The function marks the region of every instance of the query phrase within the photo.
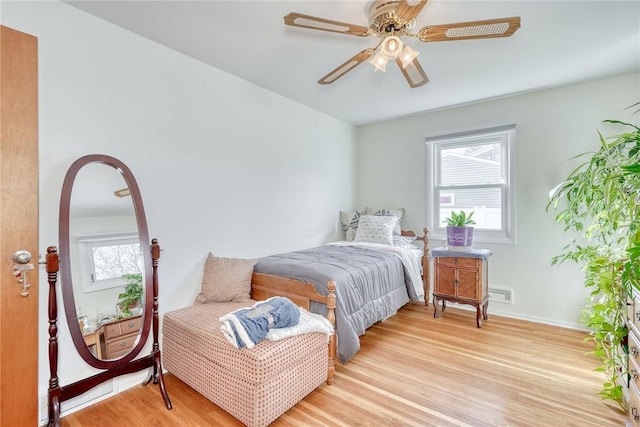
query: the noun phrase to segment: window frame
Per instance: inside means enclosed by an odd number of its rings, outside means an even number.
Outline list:
[[[439,217],[440,207],[439,193],[454,189],[481,188],[500,188],[502,196],[501,205],[501,230],[474,229],[474,243],[489,243],[516,244],[515,209],[516,205],[514,167],[515,152],[516,128],[515,124],[502,126],[458,133],[429,137],[425,138],[426,152],[427,214],[427,226],[430,231],[430,240],[443,240],[446,236],[446,226]],[[444,149],[482,144],[484,142],[496,142],[496,138],[500,138],[501,150],[501,163],[504,182],[497,183],[470,185],[437,185],[441,166],[439,153]]]
[[[136,244],[140,245],[140,239],[137,232],[128,232],[124,233],[114,233],[94,235],[88,235],[78,236],[77,240],[79,253],[81,275],[79,278],[83,285],[83,291],[87,293],[125,286],[125,280],[121,277],[117,277],[108,279],[94,280],[96,276],[94,259],[93,254],[93,249],[97,247]],[[140,273],[144,275],[144,257],[141,252],[141,259],[143,266]]]

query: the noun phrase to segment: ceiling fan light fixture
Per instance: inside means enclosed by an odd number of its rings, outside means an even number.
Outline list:
[[[399,57],[400,60],[402,64],[402,68],[406,68],[419,54],[420,53],[416,51],[407,45],[405,45]]]
[[[380,47],[380,51],[384,57],[388,60],[394,60],[401,54],[404,45],[400,38],[396,36],[387,36],[382,42]]]
[[[388,62],[388,60],[381,52],[377,52],[376,55],[368,62],[372,65],[378,70],[385,72],[386,70],[386,66]]]

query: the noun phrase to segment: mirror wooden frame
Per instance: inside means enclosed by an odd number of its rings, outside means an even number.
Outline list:
[[[157,240],[153,239],[150,244],[145,214],[139,187],[130,169],[118,159],[106,155],[94,154],[79,158],[70,167],[64,179],[60,203],[59,220],[59,243],[62,255],[61,261],[56,246],[47,248],[46,263],[49,287],[48,313],[49,317],[49,354],[50,376],[48,394],[48,426],[59,426],[60,414],[60,403],[77,396],[106,381],[118,376],[149,368],[153,368],[149,377],[142,385],[152,382],[158,384],[167,409],[173,409],[164,384],[158,338],[158,283],[157,268],[160,250]],[[145,299],[142,330],[137,342],[130,352],[117,359],[106,360],[100,359],[93,355],[87,346],[78,323],[72,281],[70,253],[70,207],[71,195],[75,178],[82,167],[95,163],[107,165],[121,173],[130,191],[134,207],[141,248],[144,257]],[[59,270],[62,279],[61,287],[67,322],[76,350],[83,360],[93,367],[104,371],[66,386],[60,386],[57,374],[58,357],[57,326],[57,300],[55,287]],[[151,354],[134,360],[145,345],[152,329],[153,343]]]

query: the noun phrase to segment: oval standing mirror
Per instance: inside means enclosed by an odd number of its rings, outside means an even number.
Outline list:
[[[141,351],[149,334],[153,301],[153,289],[151,267],[151,253],[145,216],[139,188],[131,171],[120,160],[104,155],[91,155],[80,158],[71,165],[64,180],[60,205],[59,242],[61,254],[69,254],[62,257],[60,273],[64,307],[70,332],[77,351],[88,364],[97,368],[106,369],[127,364]]]

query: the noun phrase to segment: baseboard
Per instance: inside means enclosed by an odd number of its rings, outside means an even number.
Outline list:
[[[589,330],[587,327],[577,322],[574,323],[570,322],[558,322],[560,321],[539,317],[519,314],[498,310],[500,309],[493,309],[490,305],[488,313],[490,322],[491,315],[496,315],[509,318],[528,321],[552,326],[556,326],[571,329],[585,331]],[[453,302],[447,302],[447,306],[453,306],[457,309],[472,311],[476,310],[474,307],[463,304],[457,304]]]
[[[116,395],[121,392],[133,387],[138,386],[148,378],[149,371],[141,371],[106,381],[83,394],[68,400],[61,403],[61,418],[65,416],[93,405],[101,401]],[[39,426],[45,426],[48,421],[47,395],[48,393],[46,390],[39,393]]]

